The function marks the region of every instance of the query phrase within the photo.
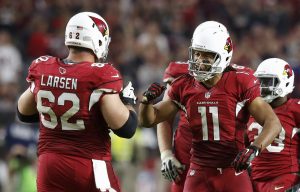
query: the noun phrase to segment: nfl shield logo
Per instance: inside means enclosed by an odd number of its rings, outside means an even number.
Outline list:
[[[210,92],[206,92],[205,94],[205,98],[208,98],[206,99],[210,98],[211,94]]]

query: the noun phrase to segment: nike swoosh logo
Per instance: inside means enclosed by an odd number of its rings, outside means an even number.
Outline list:
[[[236,172],[235,171],[235,176],[237,176],[243,173],[243,171],[242,171],[238,173]]]
[[[274,190],[278,190],[284,188],[284,186],[279,186],[281,187],[275,187]]]
[[[118,78],[119,76],[119,74],[111,76],[114,77]]]
[[[247,148],[245,153],[246,155],[249,151],[249,148],[248,150]]]

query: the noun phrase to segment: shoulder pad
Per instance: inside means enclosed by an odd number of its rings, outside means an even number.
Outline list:
[[[184,62],[170,62],[168,66],[165,71],[163,78],[164,83],[165,82],[169,82],[178,77],[184,74],[187,74],[188,72],[188,63]]]

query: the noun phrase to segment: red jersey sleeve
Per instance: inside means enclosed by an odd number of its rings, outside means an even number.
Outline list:
[[[42,72],[39,69],[39,65],[47,65],[48,63],[52,63],[56,58],[51,56],[45,55],[47,56],[42,56],[32,61],[32,62],[28,69],[28,74],[26,78],[26,80],[29,84],[30,82],[30,89],[33,94],[36,89],[35,82],[38,79]]]
[[[27,83],[28,81],[29,83],[34,81],[37,73],[36,66],[37,64],[33,61],[29,67],[28,70],[28,74],[26,79]]]
[[[251,69],[246,67],[242,69],[239,69],[236,71],[238,83],[239,83],[239,87],[241,95],[241,101],[246,101],[246,103],[244,104],[248,105],[255,99],[260,96],[260,88],[258,79],[254,76],[254,71]]]
[[[169,96],[171,100],[175,100],[179,102],[180,102],[180,93],[179,88],[180,88],[179,84],[180,84],[182,78],[177,78],[179,79],[176,79],[172,82],[170,87],[168,91],[168,96]]]
[[[293,113],[297,129],[298,128],[300,128],[300,99],[291,99],[292,101],[292,105],[290,105],[291,109],[291,110]]]
[[[182,62],[170,62],[164,73],[163,80],[163,82],[167,83],[171,83],[174,79],[184,74],[187,74],[188,72],[188,63]]]
[[[188,74],[186,74],[177,78],[172,82],[170,87],[168,91],[168,95],[171,100],[182,110],[185,112],[186,112],[185,105],[185,103],[188,98],[186,97],[184,97],[185,92],[184,90],[186,86],[186,84],[189,84],[190,80],[194,78],[193,77],[189,77]]]
[[[96,66],[94,72],[96,78],[95,79],[95,84],[98,89],[102,90],[107,93],[118,93],[122,90],[123,86],[123,82],[122,77],[118,70],[113,67],[114,66],[108,63],[106,64],[95,63],[91,65],[94,66]],[[98,68],[97,66],[98,64]]]

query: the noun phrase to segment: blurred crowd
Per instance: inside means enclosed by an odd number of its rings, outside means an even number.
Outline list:
[[[63,58],[67,55],[67,49],[64,44],[64,32],[67,20],[74,14],[83,11],[91,11],[100,14],[108,23],[112,40],[109,49],[109,60],[120,70],[124,77],[124,82],[132,81],[138,96],[153,82],[161,82],[164,70],[171,60],[188,61],[188,51],[193,31],[199,23],[208,20],[215,20],[224,24],[230,32],[234,44],[233,63],[250,67],[255,69],[262,60],[272,57],[279,57],[289,62],[296,73],[294,97],[300,97],[300,11],[300,0],[283,1],[275,0],[149,0],[16,0],[0,0],[0,191],[11,192],[34,191],[35,181],[35,150],[38,133],[37,125],[25,125],[18,122],[15,117],[16,104],[17,96],[28,87],[25,79],[28,67],[33,59],[43,55],[51,55]],[[113,136],[112,147],[115,168],[123,186],[125,192],[141,191],[146,192],[168,191],[168,183],[163,180],[160,175],[160,162],[155,133],[155,129],[140,128],[132,140],[126,140]]]

